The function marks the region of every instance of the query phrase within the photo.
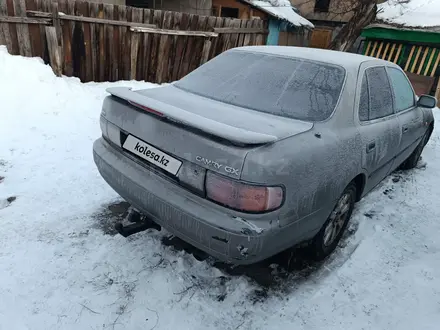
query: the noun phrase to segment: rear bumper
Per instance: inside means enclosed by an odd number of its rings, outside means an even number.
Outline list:
[[[252,215],[250,219],[243,220],[243,215],[237,219],[235,212],[228,214],[220,207],[204,199],[189,192],[158,173],[152,171],[143,166],[135,160],[128,157],[120,150],[112,146],[102,138],[94,141],[93,150],[94,160],[101,175],[110,186],[121,196],[135,207],[140,210],[171,233],[196,247],[220,260],[236,264],[251,264],[267,258],[278,252],[277,235],[282,229],[271,225],[277,223],[276,219],[270,220],[266,214],[259,217]]]

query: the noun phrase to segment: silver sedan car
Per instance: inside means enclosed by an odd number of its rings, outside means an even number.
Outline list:
[[[118,231],[125,236],[149,228],[164,229],[217,259],[234,264],[250,264],[260,261],[298,244],[305,242],[314,258],[323,259],[335,249],[346,228],[355,204],[396,168],[409,169],[415,167],[432,132],[434,124],[432,110],[437,101],[429,95],[417,97],[407,77],[400,67],[390,62],[364,56],[318,49],[270,46],[240,47],[224,52],[175,83],[156,88],[136,91],[123,87],[107,89],[110,94],[104,101],[100,120],[102,135],[93,145],[94,160],[101,175],[113,189],[133,206],[130,226],[117,225]]]

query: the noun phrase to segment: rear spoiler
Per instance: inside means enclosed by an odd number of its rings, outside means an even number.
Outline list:
[[[131,88],[125,87],[112,87],[105,90],[109,93],[114,96],[139,105],[150,108],[154,111],[160,112],[165,117],[169,119],[200,130],[206,133],[240,144],[262,144],[274,142],[278,139],[276,136],[256,132],[231,126],[199,115],[153,99],[131,90]]]

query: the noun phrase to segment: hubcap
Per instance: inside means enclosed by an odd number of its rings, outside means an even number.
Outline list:
[[[351,203],[351,196],[349,193],[345,193],[339,200],[330,216],[330,220],[327,225],[324,232],[324,245],[327,246],[331,245],[340,232],[347,218]]]

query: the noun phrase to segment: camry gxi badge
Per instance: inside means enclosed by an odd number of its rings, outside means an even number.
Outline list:
[[[215,161],[210,160],[200,156],[196,156],[196,161],[212,167],[219,170],[222,168],[226,173],[233,174],[239,176],[239,174],[238,169],[228,166],[226,166]]]

